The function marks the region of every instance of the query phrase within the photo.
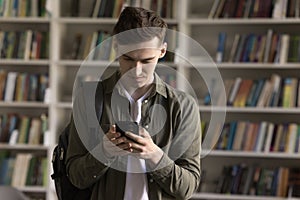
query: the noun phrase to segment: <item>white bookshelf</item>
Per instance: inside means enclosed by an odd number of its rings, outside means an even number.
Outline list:
[[[80,17],[70,17],[70,6],[71,0],[62,1],[58,0],[51,0],[52,4],[51,17],[30,17],[22,18],[10,17],[6,18],[0,17],[0,24],[4,29],[23,30],[36,27],[40,30],[48,30],[50,34],[49,59],[31,60],[1,59],[0,68],[6,69],[10,67],[17,70],[26,67],[28,71],[36,71],[49,72],[51,96],[49,103],[37,102],[0,102],[0,108],[4,111],[15,110],[40,113],[44,111],[48,113],[50,131],[49,146],[41,146],[19,145],[13,146],[0,144],[0,149],[23,151],[42,151],[48,156],[49,180],[49,186],[42,188],[34,188],[26,187],[20,189],[27,193],[33,192],[42,193],[49,200],[56,199],[53,182],[50,177],[52,170],[51,163],[52,151],[58,139],[58,135],[69,119],[72,106],[71,99],[73,84],[77,72],[84,59],[73,60],[68,58],[71,48],[72,41],[76,33],[81,31],[85,34],[101,29],[111,31],[117,20],[116,18],[90,18],[86,16]],[[165,19],[169,25],[177,25],[179,32],[186,34],[201,44],[210,56],[214,59],[217,47],[219,31],[226,31],[228,35],[226,51],[229,52],[235,33],[245,34],[250,32],[265,33],[270,27],[278,32],[296,33],[300,35],[300,31],[296,28],[300,23],[300,18],[270,19],[266,18],[226,19],[207,19],[210,9],[213,4],[213,0],[204,1],[186,0],[174,0],[177,5],[177,15],[171,19]],[[269,119],[278,122],[299,121],[300,108],[294,108],[266,107],[262,108],[254,107],[242,107],[244,108],[199,105],[199,111],[203,120],[207,120],[211,112],[226,112],[226,120],[234,120],[238,119],[260,121]],[[300,156],[296,154],[272,153],[262,153],[238,151],[238,152],[219,151],[213,150],[202,159],[203,167],[211,169],[217,164],[219,168],[212,171],[220,174],[221,166],[231,162],[236,163],[246,160],[250,163],[258,160],[265,165],[273,165],[280,166],[283,160],[287,161],[289,166],[295,166],[299,160]],[[223,78],[241,76],[246,75],[251,78],[262,77],[277,73],[284,76],[293,75],[299,76],[300,63],[286,63],[282,64],[270,63],[230,63],[225,57],[225,62],[215,63]],[[184,62],[167,62],[162,64],[176,69],[178,73],[187,77],[192,81],[192,86],[199,97],[203,97],[203,87],[198,86],[204,83],[194,77],[195,67],[200,69],[209,70],[212,65],[199,62],[194,67]],[[217,194],[204,192],[194,194],[193,199],[228,199],[255,200],[266,199],[285,200],[285,198]],[[84,64],[94,70],[103,69],[111,62],[107,61],[89,61]],[[178,40],[178,48],[189,58],[189,49],[183,41]],[[177,87],[182,90],[187,90],[186,83],[177,76]],[[112,63],[116,68],[119,63]]]

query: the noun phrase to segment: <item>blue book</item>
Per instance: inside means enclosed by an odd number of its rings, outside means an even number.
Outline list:
[[[244,49],[243,55],[242,56],[242,60],[240,61],[245,62],[249,62],[250,60],[250,54],[254,44],[256,37],[254,34],[250,34],[247,39]]]
[[[227,150],[232,150],[233,143],[235,135],[237,123],[236,121],[232,122],[230,124],[229,134],[227,146]]]
[[[221,63],[223,61],[225,49],[226,35],[226,33],[224,32],[220,32],[219,35],[218,40],[218,44],[216,56],[216,62]]]
[[[8,173],[9,165],[9,158],[6,158],[2,160],[0,168],[0,185],[4,185],[6,184],[6,180],[5,180]]]
[[[251,103],[250,106],[255,107],[256,105],[262,90],[264,85],[265,81],[264,79],[260,79],[259,81],[258,79],[258,84],[255,92]]]
[[[254,80],[252,85],[248,96],[246,102],[246,106],[250,106],[252,101],[253,101],[254,95],[258,85],[258,81],[256,80]]]

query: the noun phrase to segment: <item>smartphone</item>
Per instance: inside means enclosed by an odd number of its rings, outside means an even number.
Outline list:
[[[135,134],[139,135],[139,127],[137,122],[129,121],[120,121],[116,122],[116,132],[122,133],[120,134],[123,136],[125,136],[125,132],[131,132]]]

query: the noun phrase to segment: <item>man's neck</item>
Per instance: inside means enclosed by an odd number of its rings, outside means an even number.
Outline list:
[[[151,84],[145,86],[140,88],[137,88],[131,95],[131,97],[135,100],[133,101],[137,101],[139,99],[149,91],[153,86],[152,82]]]

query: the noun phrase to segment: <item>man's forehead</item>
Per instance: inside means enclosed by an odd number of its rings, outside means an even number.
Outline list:
[[[155,37],[151,40],[142,42],[131,44],[116,44],[118,55],[126,54],[126,53],[141,49],[156,49],[160,47],[161,45],[161,44],[160,40],[156,37]]]

